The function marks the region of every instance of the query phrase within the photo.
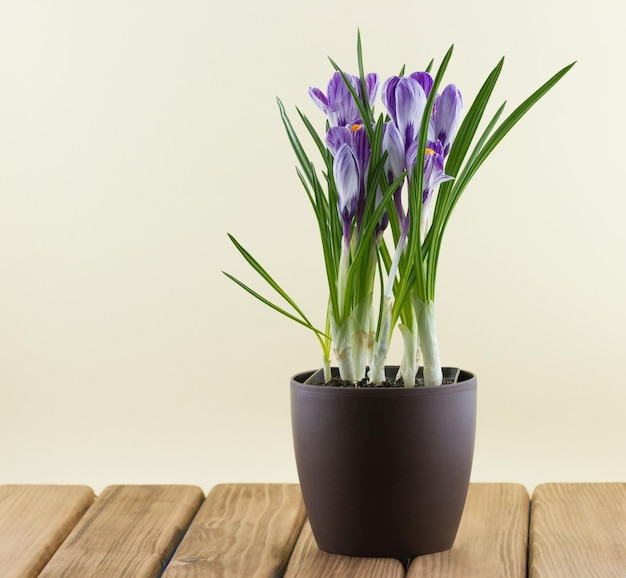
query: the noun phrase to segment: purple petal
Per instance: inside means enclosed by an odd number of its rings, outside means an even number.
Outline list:
[[[366,75],[365,79],[368,98],[370,105],[373,105],[378,90],[379,84],[379,76],[375,73],[371,73]]]
[[[462,107],[462,97],[460,92],[455,85],[451,84],[445,88],[440,96],[433,119],[434,139],[441,141],[444,149],[444,154],[447,155],[449,151],[460,122]]]
[[[437,141],[428,143],[424,160],[424,172],[422,192],[423,193],[422,200],[424,202],[428,199],[433,190],[441,183],[454,178],[445,174],[444,169],[444,157],[442,153],[443,149],[441,143]],[[418,141],[417,140],[412,143],[407,152],[407,165],[409,169],[409,176],[411,175],[417,162]]]
[[[426,96],[428,97],[432,88],[434,81],[430,74],[426,72],[415,72],[410,75],[410,77],[416,79],[422,87],[424,91]]]
[[[409,77],[405,77],[400,79],[397,84],[395,93],[396,99],[396,106],[397,126],[405,142],[405,147],[409,146],[415,138],[416,139],[426,103],[426,96],[422,87],[416,80]]]
[[[419,143],[417,139],[410,144],[406,152],[406,160],[405,160],[409,178],[411,177],[414,168],[417,161],[417,154]]]
[[[344,221],[350,220],[356,212],[358,200],[359,186],[359,173],[357,161],[352,150],[348,145],[344,144],[340,148],[334,159],[333,168],[333,172],[338,195],[338,209],[340,214]]]
[[[330,113],[329,112],[329,106],[328,101],[326,97],[320,89],[314,87],[310,87],[308,91],[315,104],[326,114]]]
[[[444,153],[444,149],[442,144],[439,140],[433,141],[428,140],[426,144],[426,148],[442,158],[442,163],[443,161]]]
[[[359,169],[360,174],[358,203],[356,217],[358,226],[361,223],[365,208],[366,200],[367,176],[371,154],[371,145],[365,129],[362,125],[352,125],[353,150]]]
[[[346,126],[330,127],[326,136],[326,144],[332,155],[335,156],[343,144],[351,146],[353,138],[352,135],[352,131]]]
[[[346,84],[346,82],[340,72],[335,72],[329,82],[327,92],[327,98],[330,111],[329,114],[329,119],[332,126],[340,126],[351,125],[360,120],[357,106],[351,93]],[[358,94],[359,86],[359,82],[357,78],[351,75],[346,74],[345,77]]]
[[[396,108],[396,87],[400,79],[398,76],[388,78],[383,85],[382,92],[382,101],[390,116],[394,123],[397,125]]]
[[[362,125],[354,125],[350,128],[352,135],[352,147],[362,174],[366,174],[371,154],[371,145],[365,129]]]
[[[387,152],[387,158],[385,164],[385,171],[391,183],[404,171],[405,163],[405,145],[399,131],[393,123],[386,123],[384,130],[382,143],[383,151]]]
[[[433,151],[425,156],[423,195],[422,201],[425,202],[438,185],[453,178],[444,172],[444,156]]]

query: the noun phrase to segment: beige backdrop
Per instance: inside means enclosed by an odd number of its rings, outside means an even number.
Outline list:
[[[481,170],[458,207],[443,249],[437,303],[443,363],[471,369],[479,375],[479,422],[473,480],[516,481],[531,487],[545,481],[626,480],[626,388],[624,384],[626,199],[620,177],[624,161],[624,75],[626,3],[622,1],[542,0],[409,1],[177,0],[1,0],[0,5],[0,483],[86,483],[98,490],[111,483],[162,482],[198,484],[206,489],[222,481],[296,481],[290,434],[288,386],[290,374],[319,365],[318,343],[306,331],[259,305],[222,276],[221,269],[255,280],[225,237],[227,230],[240,237],[321,324],[326,300],[314,220],[293,168],[295,162],[282,129],[275,100],[278,94],[293,113],[298,105],[322,128],[323,119],[306,96],[309,85],[324,87],[332,70],[327,55],[354,72],[357,26],[363,35],[366,67],[383,75],[422,68],[454,43],[455,54],[447,76],[470,99],[502,55],[507,61],[495,98],[515,106],[560,67],[577,59],[577,66],[514,131]]]

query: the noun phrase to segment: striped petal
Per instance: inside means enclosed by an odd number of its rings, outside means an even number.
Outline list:
[[[393,123],[386,123],[384,130],[382,143],[383,151],[387,152],[387,157],[385,163],[385,171],[390,182],[392,182],[401,175],[405,167],[405,148],[404,143],[399,131]]]
[[[426,96],[428,97],[431,91],[434,81],[430,74],[426,72],[414,72],[409,76],[417,81],[422,87],[424,91]]]
[[[346,145],[351,146],[353,138],[351,129],[345,126],[330,127],[326,135],[326,143],[329,150],[334,157],[337,154],[342,145]]]
[[[462,107],[463,106],[461,93],[454,84],[449,84],[443,91],[438,99],[437,106],[433,119],[433,140],[438,140],[442,143],[444,157],[448,154],[460,122]]]
[[[344,144],[340,148],[334,159],[333,166],[333,172],[338,195],[338,207],[339,213],[345,223],[353,218],[356,212],[357,208],[360,181],[357,161],[352,150],[348,145]]]

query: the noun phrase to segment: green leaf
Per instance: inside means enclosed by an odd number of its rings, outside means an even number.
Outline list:
[[[312,184],[313,177],[311,174],[311,163],[302,146],[288,117],[281,101],[277,97],[277,102],[279,107],[281,118],[288,136],[290,142],[302,169],[310,183]]]
[[[252,256],[230,233],[228,236],[237,249],[244,258],[261,277],[282,297],[288,302],[301,317],[304,321],[310,325],[310,322],[302,311],[297,305],[262,266]]]
[[[559,71],[516,108],[500,125],[477,154],[471,166],[462,176],[461,184],[458,185],[459,189],[463,189],[482,164],[499,143],[526,113],[577,63],[573,62]]]
[[[241,287],[250,294],[271,308],[292,320],[315,332],[319,336],[325,338],[330,337],[323,332],[313,326],[308,322],[293,315],[270,301],[230,274],[222,271],[224,275]]]

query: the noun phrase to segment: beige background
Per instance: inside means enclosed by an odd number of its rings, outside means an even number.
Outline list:
[[[84,482],[98,490],[114,482],[183,482],[209,488],[215,483],[237,481],[296,481],[291,448],[288,388],[290,374],[319,365],[318,345],[312,335],[257,303],[225,279],[222,268],[253,282],[254,278],[226,239],[227,230],[240,237],[321,324],[325,301],[320,254],[311,212],[293,169],[294,161],[279,120],[275,99],[278,94],[291,112],[298,105],[322,128],[323,120],[307,97],[308,85],[324,87],[331,72],[327,55],[354,72],[357,26],[362,30],[367,68],[388,77],[406,63],[408,70],[420,69],[455,42],[455,54],[446,79],[459,85],[468,102],[502,54],[507,60],[494,103],[508,98],[511,109],[559,68],[577,58],[579,64],[514,131],[481,170],[458,207],[442,255],[437,304],[443,362],[475,371],[479,377],[479,424],[473,478],[478,481],[520,481],[530,488],[543,481],[626,480],[626,387],[624,382],[626,201],[621,175],[624,160],[624,76],[626,2],[605,0],[451,1],[440,3],[393,0],[388,2],[320,0],[161,1],[1,0],[0,5],[0,483]]]

